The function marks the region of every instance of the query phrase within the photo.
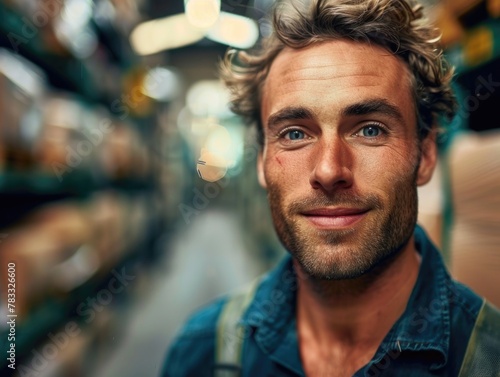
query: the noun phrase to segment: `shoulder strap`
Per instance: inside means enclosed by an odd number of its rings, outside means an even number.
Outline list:
[[[482,377],[487,376],[496,377],[500,377],[500,311],[484,300],[482,307],[479,313],[474,327],[472,331],[460,371],[459,377]]]
[[[238,292],[231,295],[223,308],[217,324],[215,355],[215,377],[233,377],[240,376],[241,366],[241,357],[242,347],[245,337],[245,333],[244,329],[239,322],[245,311],[253,300],[260,278],[258,278]]]

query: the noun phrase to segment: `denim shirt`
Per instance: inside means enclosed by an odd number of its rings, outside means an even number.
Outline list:
[[[482,304],[482,299],[466,287],[450,278],[439,253],[421,228],[417,226],[414,233],[416,246],[422,260],[417,280],[404,313],[393,326],[380,345],[371,361],[355,373],[356,377],[396,376],[415,377],[438,376],[457,376],[462,362],[471,332]],[[242,352],[242,377],[257,377],[305,376],[300,357],[296,325],[296,303],[297,281],[291,257],[287,256],[281,263],[262,280],[252,302],[241,319],[247,333]],[[168,353],[162,377],[213,376],[215,360],[215,341],[217,321],[227,297],[223,297],[202,310],[189,319]]]

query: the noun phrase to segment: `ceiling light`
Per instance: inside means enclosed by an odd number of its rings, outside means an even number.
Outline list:
[[[215,24],[207,33],[207,38],[223,44],[238,48],[244,49],[252,47],[257,42],[259,35],[259,29],[257,23],[251,19],[241,16],[225,12],[221,12],[220,16]]]
[[[219,17],[221,5],[221,0],[185,0],[185,12],[190,23],[195,27],[205,29],[209,28],[214,25]]]
[[[146,75],[144,80],[142,89],[143,93],[151,98],[161,101],[170,101],[176,98],[179,93],[179,91],[181,84],[178,75],[170,69],[163,67],[156,67],[149,70]]]
[[[203,80],[195,83],[190,87],[187,93],[186,98],[187,105],[191,113],[196,116],[201,117],[214,116],[218,118],[224,118],[231,115],[228,104],[230,100],[230,95],[228,89],[222,85],[221,80]]]
[[[164,50],[176,48],[191,44],[201,40],[204,36],[204,32],[192,26],[185,13],[167,17],[145,22],[138,25],[132,32],[130,38],[132,46],[136,53],[143,55],[147,55],[157,53]]]

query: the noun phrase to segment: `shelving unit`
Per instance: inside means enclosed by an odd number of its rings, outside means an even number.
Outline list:
[[[155,200],[164,188],[159,180],[162,162],[153,154],[162,141],[154,137],[157,125],[151,111],[128,111],[125,118],[117,105],[127,106],[122,99],[128,90],[136,90],[140,82],[130,84],[130,75],[144,70],[129,46],[126,34],[109,24],[100,24],[91,18],[86,25],[96,37],[96,48],[89,56],[79,57],[55,37],[54,18],[35,26],[34,13],[25,12],[12,1],[0,3],[0,54],[15,63],[12,69],[5,71],[0,58],[0,104],[2,128],[0,134],[0,231],[6,235],[0,244],[0,259],[2,266],[14,260],[17,271],[17,302],[16,355],[18,365],[29,366],[34,350],[39,352],[50,341],[48,334],[57,332],[72,320],[84,329],[90,340],[75,344],[82,349],[71,357],[83,357],[90,352],[87,348],[98,334],[101,320],[86,321],[78,307],[87,299],[103,291],[116,271],[125,268],[129,271],[136,271],[138,265],[146,265],[154,255],[151,247],[163,231],[158,224],[164,224],[166,209]],[[38,93],[27,93],[20,82],[31,78],[40,85]],[[127,294],[114,296],[106,312],[116,303],[127,299]],[[5,358],[0,363],[1,375],[11,374]],[[156,105],[146,97],[137,110],[147,102],[148,110]],[[6,339],[8,328],[0,327],[2,339]],[[102,120],[110,121],[107,128],[99,128]],[[7,277],[1,271],[2,291]],[[93,142],[89,136],[93,131],[96,136]],[[19,75],[18,66],[25,70]],[[72,153],[77,160],[70,161]]]
[[[500,120],[498,107],[500,100],[500,2],[496,0],[442,0],[438,6],[436,25],[442,29],[446,55],[449,61],[455,68],[455,90],[459,104],[459,111],[454,120],[446,127],[447,135],[440,140],[443,191],[442,220],[442,251],[454,277],[463,282],[495,304],[500,305],[498,293],[490,288],[498,286],[497,270],[498,266],[498,231],[500,224],[497,214],[499,206],[497,195],[500,187]]]

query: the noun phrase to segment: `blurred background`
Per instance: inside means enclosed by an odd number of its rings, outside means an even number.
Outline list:
[[[0,301],[1,376],[112,377],[158,376],[169,344],[190,312],[271,268],[284,253],[272,229],[265,192],[257,186],[255,165],[258,148],[253,131],[228,109],[228,94],[217,79],[217,63],[229,47],[243,49],[256,45],[272,31],[266,16],[273,0],[1,0],[0,5]],[[455,88],[462,109],[439,138],[440,162],[433,181],[421,189],[419,219],[441,251],[453,275],[500,307],[500,113],[500,0],[426,0],[428,15],[442,31],[442,43],[450,62],[456,66]],[[8,307],[8,281],[15,264],[15,303]],[[16,372],[9,368],[9,336],[15,336]],[[16,314],[14,334],[6,316]]]

